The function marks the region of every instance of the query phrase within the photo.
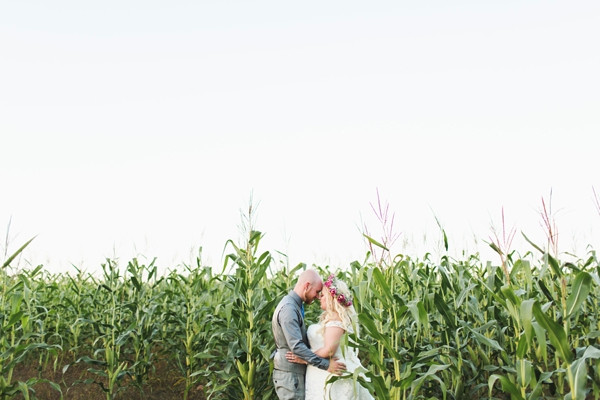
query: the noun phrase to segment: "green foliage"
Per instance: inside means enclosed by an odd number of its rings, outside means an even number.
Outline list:
[[[352,288],[361,334],[352,336],[348,345],[358,348],[367,376],[356,379],[380,399],[600,399],[600,265],[593,250],[585,260],[566,264],[535,246],[542,253],[521,258],[507,255],[505,267],[481,262],[476,254],[457,261],[445,256],[435,261],[430,254],[421,260],[403,255],[374,259],[369,253],[364,261],[344,266],[314,267],[324,276],[333,271]],[[77,270],[73,273],[50,275],[40,267],[15,272],[10,265],[16,257],[9,257],[0,270],[0,366],[0,399],[35,398],[35,385],[47,381],[37,376],[23,382],[13,380],[13,369],[21,363],[52,363],[64,371],[76,362],[85,365],[91,377],[76,384],[97,384],[105,391],[107,400],[115,398],[129,385],[138,388],[141,397],[157,362],[167,362],[180,377],[179,387],[184,399],[200,387],[207,399],[273,399],[271,353],[274,347],[269,319],[279,299],[293,287],[297,273],[307,267],[303,263],[292,268],[260,248],[263,233],[249,228],[244,243],[228,242],[223,270],[218,273],[198,260],[194,266],[184,265],[160,277],[154,260],[146,265],[135,258],[122,267],[115,260],[107,260],[99,277]],[[316,321],[319,307],[307,307],[307,320]],[[387,252],[384,245],[367,236],[373,247]],[[59,391],[58,383],[47,382]]]

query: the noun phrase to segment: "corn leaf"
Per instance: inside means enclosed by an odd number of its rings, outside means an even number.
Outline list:
[[[572,286],[570,295],[567,299],[567,305],[566,314],[565,318],[570,316],[577,312],[583,302],[587,297],[590,291],[591,287],[592,279],[591,275],[586,272],[581,272],[577,274],[577,275]]]
[[[563,360],[570,363],[573,359],[573,354],[566,337],[563,327],[561,326],[543,312],[539,302],[536,301],[533,306],[533,313],[537,321],[546,331],[551,342],[556,349],[557,352]]]
[[[368,240],[368,242],[384,250],[389,251],[389,249],[385,246],[371,237],[365,234],[362,235]]]
[[[35,235],[34,237],[30,239],[24,244],[14,253],[7,259],[6,260],[2,265],[2,268],[6,268],[31,242],[35,239]]]

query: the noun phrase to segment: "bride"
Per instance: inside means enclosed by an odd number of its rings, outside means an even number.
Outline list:
[[[364,370],[357,355],[357,349],[340,344],[348,340],[347,333],[358,333],[358,325],[356,319],[356,312],[352,304],[352,295],[347,285],[343,282],[336,279],[332,273],[324,284],[320,300],[322,312],[319,323],[310,325],[307,331],[309,342],[314,353],[325,358],[336,357],[346,364],[348,376],[337,380],[331,384],[326,381],[333,375],[327,371],[308,365],[305,377],[305,400],[369,400],[374,399],[366,388],[362,387],[352,376],[356,370]],[[290,362],[307,363],[290,352],[286,357]]]

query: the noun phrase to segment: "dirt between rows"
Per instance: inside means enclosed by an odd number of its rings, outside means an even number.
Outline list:
[[[35,360],[31,362],[24,362],[17,365],[13,373],[12,382],[21,381],[25,382],[30,378],[42,378],[47,379],[60,385],[64,400],[106,400],[106,394],[98,384],[78,382],[90,378],[98,380],[98,376],[87,371],[90,365],[80,364],[72,364],[63,375],[62,368],[54,369],[51,363],[43,368],[39,374],[40,366]],[[184,389],[182,380],[175,367],[164,361],[156,361],[155,369],[150,375],[143,388],[143,393],[131,382],[129,377],[125,377],[121,385],[123,389],[117,394],[116,399],[138,400],[182,400]],[[33,388],[37,399],[44,400],[60,400],[60,393],[47,383],[39,382]],[[206,400],[202,385],[190,390],[188,400]],[[13,398],[17,400],[23,399],[23,396],[19,394]]]

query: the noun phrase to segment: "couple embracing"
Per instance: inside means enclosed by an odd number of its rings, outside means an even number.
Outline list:
[[[374,399],[367,390],[351,378],[341,379],[326,385],[326,382],[331,375],[341,375],[345,372],[353,373],[361,365],[357,355],[357,350],[348,346],[342,350],[340,345],[347,333],[357,333],[356,313],[352,303],[352,295],[347,285],[330,274],[325,283],[315,270],[309,269],[301,273],[293,290],[281,300],[275,310],[272,321],[272,327],[275,343],[273,381],[277,395],[280,400],[352,400],[369,400]],[[310,304],[318,298],[322,311],[319,323],[310,325],[307,329],[304,320],[304,304]]]

